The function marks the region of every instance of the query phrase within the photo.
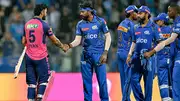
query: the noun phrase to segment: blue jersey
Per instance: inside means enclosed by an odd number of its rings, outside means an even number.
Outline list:
[[[93,20],[91,22],[83,20],[79,21],[76,27],[76,35],[79,35],[83,37],[83,45],[84,49],[83,50],[87,52],[87,51],[93,53],[102,53],[104,51],[105,43],[105,35],[103,35],[109,31],[105,21],[104,19],[96,16],[94,16]]]
[[[179,38],[180,32],[180,16],[176,17],[176,19],[174,21],[172,28],[172,33],[174,33],[178,34],[178,36],[176,40],[176,47],[179,52],[180,50],[180,36]]]
[[[134,28],[135,32],[135,35],[133,36],[133,40],[136,44],[135,48],[135,52],[139,54],[143,51],[145,51],[143,50],[147,51],[151,50],[153,46],[153,42],[155,42],[159,40],[160,40],[159,31],[160,33],[160,28],[157,26],[159,25],[157,25],[150,20],[149,21],[146,26],[142,27],[141,25],[135,25],[135,30]]]
[[[164,27],[160,27],[161,31],[160,35],[159,33],[160,37],[160,38],[162,41],[165,40],[171,36],[171,31],[172,33],[171,29],[172,30],[170,26],[162,26]],[[157,53],[158,57],[163,58],[170,58],[170,45],[167,46],[163,49]]]
[[[131,20],[127,18],[126,19],[122,21],[119,25],[117,31],[118,29],[118,51],[122,49],[125,50],[129,51],[131,45],[132,39],[132,37],[134,33],[134,22]]]

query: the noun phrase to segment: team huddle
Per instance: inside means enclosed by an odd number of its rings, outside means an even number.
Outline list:
[[[180,66],[180,47],[178,34],[180,34],[180,27],[179,6],[173,4],[168,7],[168,14],[164,13],[161,13],[156,17],[151,20],[151,14],[150,9],[146,6],[142,6],[138,8],[134,5],[128,6],[125,10],[126,18],[121,22],[117,28],[118,34],[118,46],[117,53],[118,65],[118,69],[120,73],[120,78],[122,94],[122,101],[130,101],[130,94],[132,90],[136,101],[152,101],[152,96],[153,80],[156,74],[158,78],[159,89],[162,101],[180,101],[180,86],[177,85],[180,84],[180,78],[178,78],[180,74],[180,70],[178,66]],[[96,15],[96,12],[92,5],[92,2],[86,1],[80,4],[80,12],[81,20],[77,23],[76,30],[76,34],[75,38],[72,42],[67,44],[63,44],[53,33],[52,29],[44,21],[47,14],[47,6],[43,4],[39,4],[35,6],[34,13],[34,17],[25,24],[24,29],[24,33],[22,40],[23,45],[27,47],[25,56],[26,66],[26,81],[28,85],[27,95],[28,101],[42,101],[44,98],[44,94],[48,84],[48,80],[50,76],[48,58],[48,54],[46,44],[46,37],[48,37],[52,42],[54,44],[65,52],[66,52],[70,49],[79,45],[82,43],[83,48],[81,58],[81,72],[83,81],[83,85],[84,101],[92,101],[92,82],[93,70],[95,71],[99,86],[99,94],[101,101],[109,101],[109,98],[107,90],[106,71],[106,64],[108,52],[111,44],[111,36],[105,20],[102,18]],[[140,83],[142,76],[143,76],[145,91],[143,95]],[[169,19],[173,19],[173,23],[171,26],[169,23]]]

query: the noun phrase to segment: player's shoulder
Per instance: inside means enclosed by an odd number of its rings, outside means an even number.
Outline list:
[[[97,16],[96,17],[97,21],[99,19],[102,23],[107,24],[106,20],[104,18]]]

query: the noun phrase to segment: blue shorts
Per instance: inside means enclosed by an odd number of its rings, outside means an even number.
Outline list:
[[[36,85],[37,83],[41,84],[39,83],[44,83],[48,82],[49,74],[50,76],[50,71],[49,67],[48,58],[46,57],[40,60],[32,60],[26,53],[25,57],[26,71],[26,80],[27,84],[34,84]]]

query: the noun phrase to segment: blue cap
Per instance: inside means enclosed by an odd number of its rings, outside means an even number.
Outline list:
[[[165,13],[161,13],[156,17],[155,16],[154,21],[161,20],[165,21],[163,22],[168,22],[169,18],[168,20],[168,15]]]
[[[138,9],[135,5],[131,5],[129,6],[125,9],[125,13],[132,13],[130,12],[138,11]]]
[[[150,14],[150,9],[146,6],[141,6],[138,10],[138,12],[146,12],[146,13]]]

